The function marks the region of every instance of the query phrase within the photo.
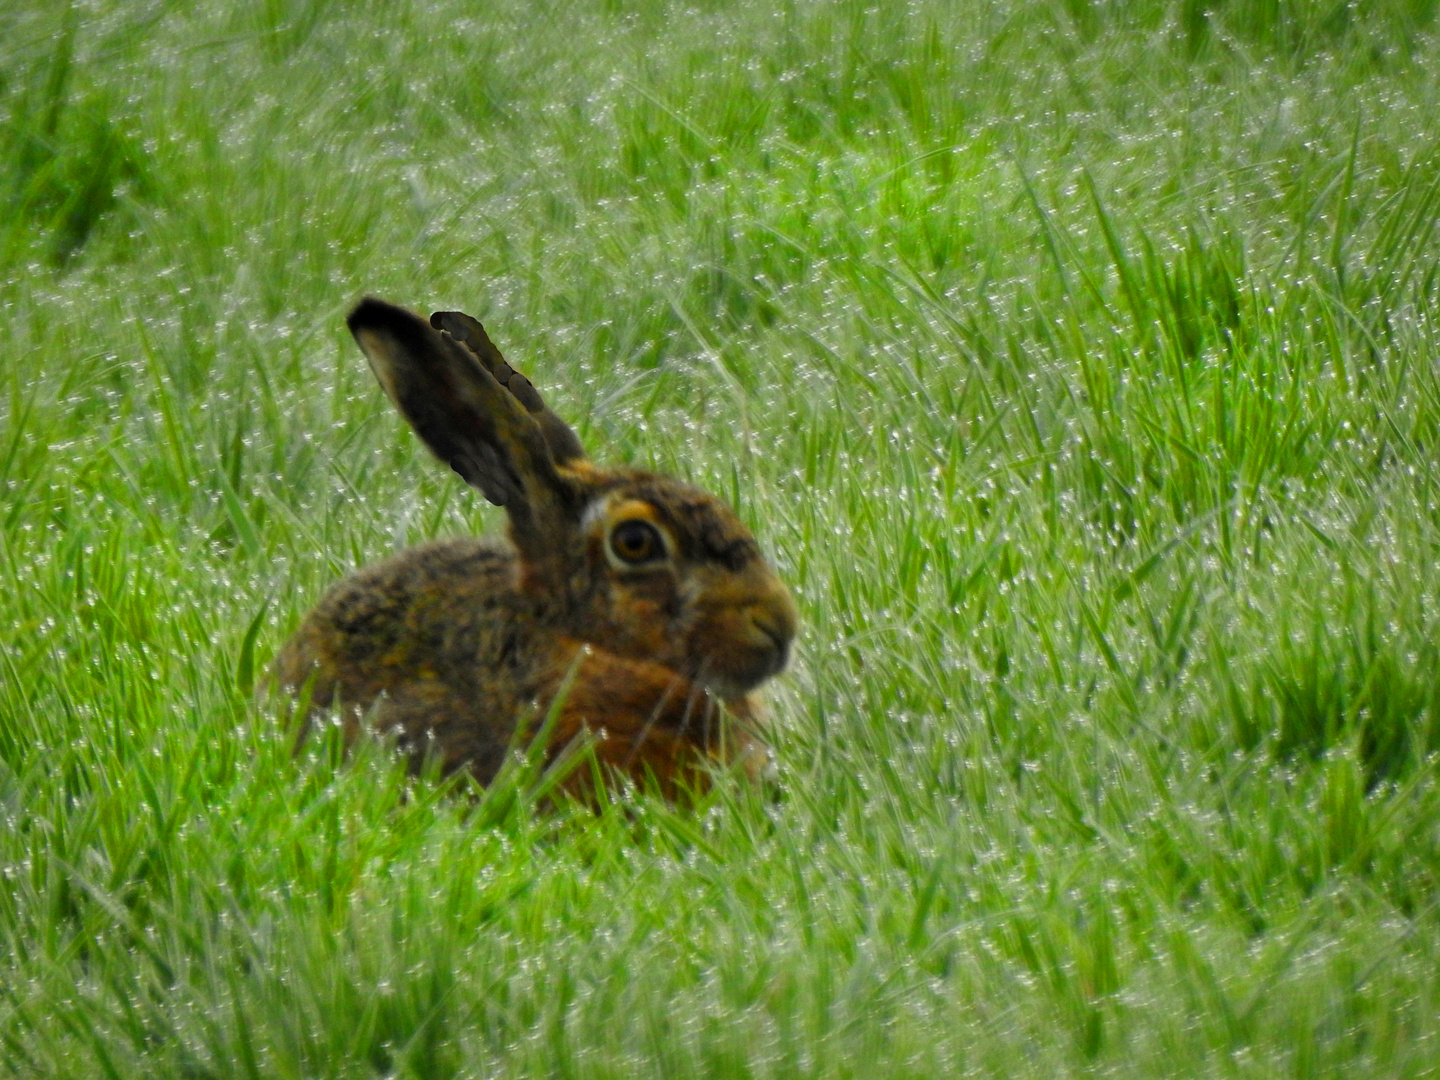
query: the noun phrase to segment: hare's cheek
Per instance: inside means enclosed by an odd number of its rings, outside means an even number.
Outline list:
[[[647,659],[662,659],[665,654],[668,636],[665,632],[664,622],[658,608],[654,605],[641,603],[631,607],[628,612],[629,619],[621,632],[628,641],[630,653],[638,658]]]
[[[686,636],[678,624],[681,613],[674,599],[674,591],[660,581],[642,581],[632,583],[618,583],[613,591],[609,623],[609,639],[595,642],[605,648],[641,659],[650,659],[672,667],[684,644]]]

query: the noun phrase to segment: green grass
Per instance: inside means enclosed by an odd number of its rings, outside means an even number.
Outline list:
[[[0,11],[0,1070],[18,1077],[455,1077],[1428,1076],[1440,1060],[1440,206],[1440,50],[1433,2],[991,3],[453,2],[19,3]],[[601,811],[534,809],[524,768],[481,797],[405,773],[381,746],[344,757],[333,737],[292,760],[284,707],[252,694],[266,662],[320,591],[349,568],[426,537],[499,527],[499,518],[425,455],[386,404],[344,329],[343,312],[364,291],[417,307],[473,310],[602,460],[631,460],[689,477],[735,501],[802,600],[799,656],[772,693],[779,782],[770,794],[726,787],[695,813],[637,796]]]

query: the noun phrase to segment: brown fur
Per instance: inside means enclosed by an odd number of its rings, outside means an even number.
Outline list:
[[[437,332],[403,309],[367,299],[350,315],[351,328],[389,395],[429,446],[510,516],[509,540],[455,539],[420,545],[351,575],[328,590],[281,652],[273,668],[278,683],[296,692],[308,685],[314,711],[337,705],[349,739],[367,725],[393,734],[417,761],[434,753],[447,771],[468,768],[482,783],[493,777],[510,747],[529,738],[564,690],[548,746],[554,754],[576,738],[587,738],[604,769],[643,780],[653,778],[666,793],[704,785],[707,765],[736,765],[754,775],[767,761],[751,690],[783,666],[795,631],[795,606],[745,527],[713,496],[663,476],[590,464],[570,429],[544,406],[537,391],[505,363],[477,322],[455,313],[436,314],[431,324],[457,333]],[[633,566],[612,550],[613,531],[640,521],[654,528],[663,556]],[[583,789],[587,771],[573,774],[572,788]]]

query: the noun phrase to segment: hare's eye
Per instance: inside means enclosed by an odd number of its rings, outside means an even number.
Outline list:
[[[655,526],[644,520],[632,519],[620,523],[611,531],[610,546],[616,557],[628,564],[640,564],[664,556],[663,542]]]

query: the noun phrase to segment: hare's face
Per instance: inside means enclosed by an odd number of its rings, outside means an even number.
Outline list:
[[[614,653],[655,661],[726,697],[741,695],[783,668],[797,627],[793,598],[764,559],[752,536],[729,509],[706,493],[667,478],[632,472],[587,504],[580,523],[586,589],[574,615],[573,631],[581,638]]]

